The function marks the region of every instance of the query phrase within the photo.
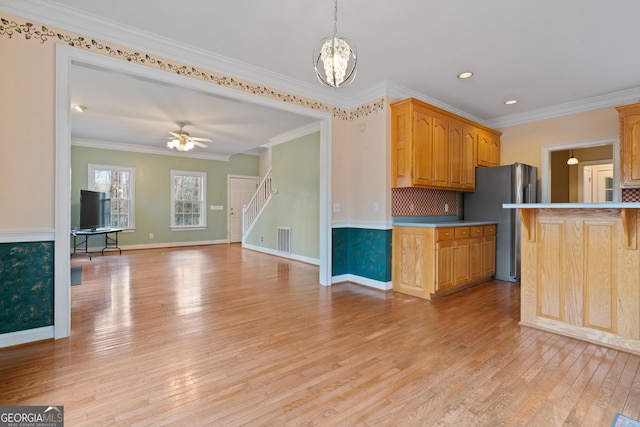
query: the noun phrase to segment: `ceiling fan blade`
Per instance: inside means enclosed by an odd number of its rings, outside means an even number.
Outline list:
[[[179,139],[183,136],[178,133],[171,131],[168,133],[173,136],[175,138]]]
[[[194,141],[208,142],[212,142],[214,141],[208,138],[196,137],[190,137],[190,139]]]
[[[205,148],[207,147],[207,144],[202,143],[197,141],[192,138],[192,143],[193,141],[194,145],[196,145],[200,147]]]

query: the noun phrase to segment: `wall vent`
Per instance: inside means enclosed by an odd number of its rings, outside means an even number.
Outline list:
[[[277,251],[287,253],[291,253],[291,229],[288,227],[277,227]]]

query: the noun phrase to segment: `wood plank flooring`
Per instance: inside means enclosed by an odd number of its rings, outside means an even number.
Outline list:
[[[393,292],[383,292],[349,284],[319,287],[317,267],[241,249],[238,245],[129,251],[86,259],[74,257],[71,264],[83,266],[83,285],[72,287],[72,338],[0,349],[0,405],[64,405],[66,426],[140,425],[211,426],[340,426],[609,426],[617,412],[640,419],[640,357],[519,325],[519,285],[494,281],[436,301],[428,301]]]

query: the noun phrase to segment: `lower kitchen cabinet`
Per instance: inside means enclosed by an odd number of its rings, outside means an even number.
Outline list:
[[[473,226],[438,227],[404,226],[393,226],[393,251],[392,276],[393,290],[429,299],[489,280],[495,272],[495,225],[475,225]]]

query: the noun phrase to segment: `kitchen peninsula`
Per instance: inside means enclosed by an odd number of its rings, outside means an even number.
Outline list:
[[[640,202],[628,203],[560,203],[504,204],[503,208],[518,209],[522,223],[521,324],[635,353],[640,355],[640,251],[638,247],[639,216]]]

